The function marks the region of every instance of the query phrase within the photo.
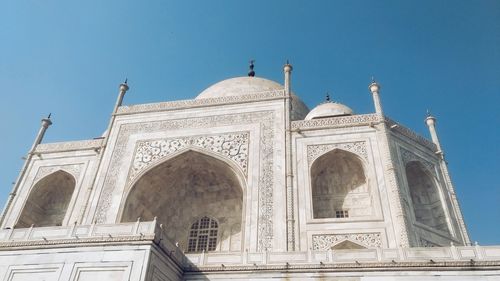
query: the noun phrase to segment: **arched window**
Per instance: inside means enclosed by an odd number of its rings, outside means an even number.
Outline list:
[[[207,217],[203,217],[192,224],[189,234],[188,241],[188,247],[187,251],[190,252],[215,251],[217,244],[218,228],[218,224],[215,219]]]
[[[75,187],[75,180],[73,176],[64,171],[61,170],[47,176],[36,183],[29,196],[18,221],[15,227],[29,227],[32,225],[39,227],[48,226],[58,226],[62,225],[69,204]]]
[[[411,196],[416,221],[428,226],[445,232],[449,232],[447,224],[445,213],[443,208],[438,189],[433,179],[420,162],[412,161],[407,164],[405,168],[407,180]]]
[[[355,154],[341,150],[333,150],[323,155],[313,162],[311,169],[311,175],[313,214],[313,218],[337,218],[341,219],[355,217],[371,216],[372,212],[372,200],[361,160]]]

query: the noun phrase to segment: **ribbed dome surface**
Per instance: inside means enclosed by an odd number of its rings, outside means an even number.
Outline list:
[[[317,106],[309,112],[305,118],[305,120],[309,120],[314,119],[331,117],[340,116],[350,115],[354,114],[353,110],[350,108],[342,104],[334,102],[326,102]]]

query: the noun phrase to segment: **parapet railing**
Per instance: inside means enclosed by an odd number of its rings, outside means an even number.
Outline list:
[[[227,265],[242,266],[277,265],[313,265],[375,263],[428,262],[432,263],[445,262],[470,262],[489,261],[500,262],[500,246],[482,246],[478,245],[470,246],[431,247],[419,248],[379,248],[335,250],[317,250],[286,252],[275,252],[271,251],[261,252],[215,252],[185,253],[167,238],[165,229],[154,220],[146,222],[141,221],[125,223],[80,225],[7,229],[0,230],[0,249],[10,249],[14,247],[68,244],[91,242],[95,243],[104,242],[153,241],[171,258],[181,266],[188,268],[207,267],[219,267]]]
[[[192,266],[248,265],[258,266],[259,265],[308,264],[323,265],[327,264],[360,263],[390,263],[395,264],[405,262],[423,262],[436,263],[441,262],[464,261],[473,263],[476,261],[500,261],[500,246],[461,246],[439,247],[417,248],[405,248],[385,249],[381,248],[363,249],[332,250],[324,251],[282,252],[264,252],[256,253],[252,252],[236,253],[200,253],[196,254],[190,253],[185,254],[188,262]]]
[[[59,226],[37,227],[22,228],[4,229],[0,230],[0,246],[6,242],[37,241],[47,241],[66,239],[76,239],[74,240],[89,238],[107,238],[130,237],[138,236],[139,237],[154,237],[158,232],[156,224],[156,221],[143,222],[137,221],[138,222],[110,224],[102,224],[80,225],[75,224],[70,226]]]

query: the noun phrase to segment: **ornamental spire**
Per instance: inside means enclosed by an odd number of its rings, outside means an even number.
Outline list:
[[[253,60],[250,60],[248,76],[250,77],[254,77],[255,76],[254,65],[255,60],[251,59]]]

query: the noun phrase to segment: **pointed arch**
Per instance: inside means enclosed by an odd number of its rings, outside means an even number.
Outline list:
[[[353,153],[342,149],[334,149],[320,156],[312,163],[310,173],[311,179],[313,214],[313,218],[341,218],[370,216],[373,211],[371,195],[365,171],[364,163],[360,157]]]
[[[218,157],[189,148],[158,164],[141,174],[133,184],[124,200],[120,217],[120,222],[129,222],[136,221],[139,216],[144,220],[152,220],[155,216],[164,225],[169,239],[180,244],[183,249],[188,249],[188,234],[194,220],[205,217],[213,219],[219,222],[219,233],[231,233],[224,230],[235,224],[243,225],[244,195],[244,177],[226,161]],[[223,240],[224,236],[216,242],[218,243]],[[220,249],[219,244],[215,249]],[[237,232],[241,234],[242,229]]]
[[[410,161],[405,166],[406,178],[410,193],[414,213],[416,221],[430,227],[444,232],[449,233],[446,217],[437,183],[435,182],[434,178],[420,161]]]
[[[48,226],[58,226],[62,225],[70,202],[75,189],[76,181],[74,177],[66,171],[59,170],[42,178],[32,188],[16,225],[16,227],[29,227],[32,225],[39,227]]]

